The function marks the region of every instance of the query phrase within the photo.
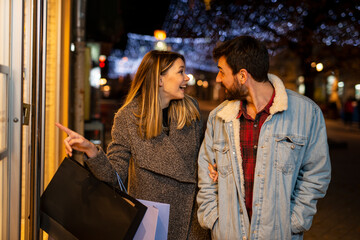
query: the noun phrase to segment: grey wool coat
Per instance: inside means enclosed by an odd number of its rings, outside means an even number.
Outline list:
[[[138,134],[137,119],[132,112],[137,112],[138,106],[138,101],[136,97],[131,103],[122,110],[116,113],[112,130],[112,142],[109,144],[106,155],[100,148],[96,157],[85,160],[87,164],[96,177],[103,181],[116,184],[115,169],[123,181],[127,183],[128,189],[128,193],[135,198],[166,203],[170,204],[170,214],[168,239],[210,239],[208,231],[201,228],[197,219],[197,205],[195,200],[197,192],[197,157],[201,139],[201,121],[194,122],[190,127],[185,126],[182,130],[176,129],[176,122],[172,120],[168,136],[164,131],[161,135],[149,140],[142,140]]]

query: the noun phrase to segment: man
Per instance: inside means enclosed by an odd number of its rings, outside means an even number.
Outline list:
[[[215,81],[221,82],[226,89],[229,99],[221,104],[209,114],[205,136],[199,154],[199,191],[197,199],[199,205],[198,216],[201,227],[212,229],[212,239],[302,239],[304,231],[310,228],[316,209],[317,200],[325,195],[330,179],[330,164],[325,123],[320,108],[311,100],[290,90],[286,90],[282,81],[274,75],[268,73],[269,59],[266,47],[252,37],[242,36],[226,42],[214,49],[213,54],[218,63],[219,72]],[[214,183],[207,168],[212,165],[217,167],[218,177]]]

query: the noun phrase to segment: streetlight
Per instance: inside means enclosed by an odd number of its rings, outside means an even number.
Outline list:
[[[154,32],[154,36],[158,41],[162,41],[166,39],[166,32],[163,30],[155,30]]]
[[[164,40],[166,39],[166,32],[163,30],[155,30],[154,33],[154,37],[155,37],[157,41],[156,40],[155,47],[153,47],[157,50],[161,50],[166,51],[167,49],[167,45]]]
[[[317,63],[316,65],[316,69],[319,73],[320,72],[323,70],[323,64],[321,63]]]

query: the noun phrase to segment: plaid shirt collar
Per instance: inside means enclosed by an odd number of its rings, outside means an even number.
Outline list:
[[[246,101],[240,101],[240,108],[239,113],[237,117],[238,120],[241,116],[243,114],[246,119],[251,119],[251,117],[247,114],[246,107]],[[265,112],[270,115],[270,107],[272,106],[275,95],[275,88],[274,90],[271,98],[267,104],[258,114],[262,112]]]

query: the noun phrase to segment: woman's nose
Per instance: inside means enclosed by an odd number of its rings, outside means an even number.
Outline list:
[[[190,78],[186,73],[185,75],[185,81],[189,81],[190,79]]]

